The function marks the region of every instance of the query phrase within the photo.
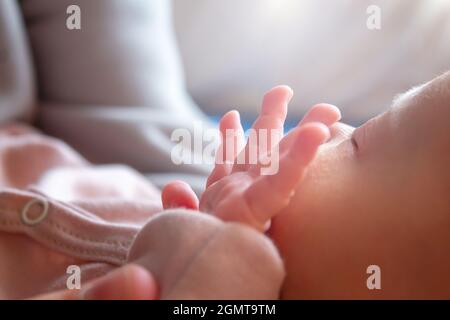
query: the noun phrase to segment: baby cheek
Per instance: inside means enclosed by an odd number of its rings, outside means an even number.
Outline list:
[[[352,224],[350,216],[355,210],[359,211],[369,201],[359,194],[368,189],[361,183],[367,180],[358,171],[358,166],[353,165],[353,160],[340,154],[329,154],[322,152],[308,170],[304,178],[297,188],[289,206],[278,214],[274,219],[270,231],[270,235],[277,245],[286,264],[288,274],[285,284],[285,291],[287,295],[294,294],[291,298],[301,298],[295,292],[306,292],[308,283],[314,283],[314,287],[322,280],[321,271],[324,266],[318,265],[317,261],[323,261],[322,255],[327,255],[328,247],[339,244],[332,241],[333,237],[338,236],[335,231],[351,234],[349,228]],[[323,274],[327,273],[324,269]]]

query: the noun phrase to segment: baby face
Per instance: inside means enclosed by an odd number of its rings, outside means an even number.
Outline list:
[[[324,144],[298,187],[290,205],[274,218],[270,233],[278,246],[285,261],[288,274],[282,292],[282,298],[450,298],[450,75],[446,74],[400,97],[388,111],[356,129],[343,124],[337,124],[331,130],[332,136],[328,143]],[[367,286],[367,268],[371,265],[378,265],[381,269],[381,290],[369,290]]]

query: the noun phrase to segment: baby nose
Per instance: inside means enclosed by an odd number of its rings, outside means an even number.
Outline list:
[[[327,143],[334,145],[339,143],[351,137],[355,128],[351,126],[341,122],[336,123],[330,127],[330,138]]]

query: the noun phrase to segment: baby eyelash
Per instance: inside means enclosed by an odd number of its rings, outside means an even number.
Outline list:
[[[351,138],[351,142],[353,146],[357,151],[359,148],[358,144],[355,138],[352,136]]]

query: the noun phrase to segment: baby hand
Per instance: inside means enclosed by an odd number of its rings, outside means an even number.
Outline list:
[[[208,179],[206,189],[202,196],[199,206],[193,193],[186,184],[179,182],[170,183],[163,190],[163,204],[165,208],[174,207],[178,204],[182,206],[213,214],[226,221],[234,221],[247,224],[263,232],[273,216],[288,204],[307,167],[314,157],[320,145],[329,138],[329,127],[340,119],[340,112],[336,107],[326,104],[319,104],[311,108],[297,127],[283,137],[282,133],[287,112],[287,106],[293,94],[291,89],[285,86],[280,86],[272,89],[264,97],[261,113],[251,128],[258,139],[249,139],[244,148],[244,135],[238,112],[233,110],[224,115],[220,122],[220,127],[222,143],[218,150],[215,167]],[[278,171],[271,174],[264,174],[262,158],[279,161],[276,167]],[[252,152],[256,152],[258,161],[249,164]],[[260,141],[261,134],[267,134],[265,147]],[[282,134],[277,135],[271,135],[273,129]],[[280,156],[274,157],[275,151]],[[230,135],[230,130],[236,134]]]

